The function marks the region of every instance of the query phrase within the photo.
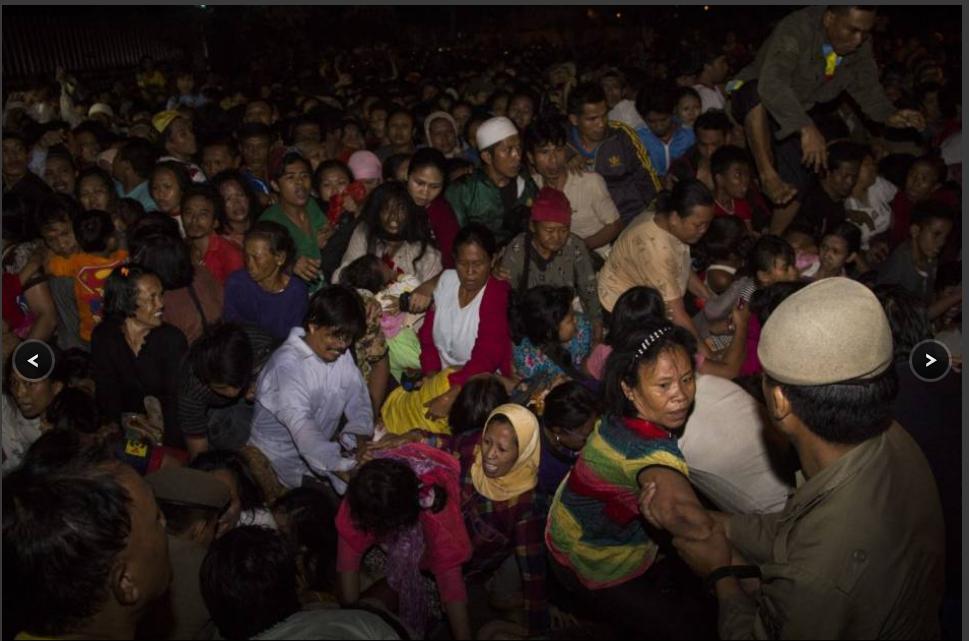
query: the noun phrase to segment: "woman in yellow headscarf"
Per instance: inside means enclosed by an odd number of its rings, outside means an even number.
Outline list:
[[[530,635],[539,635],[548,632],[549,620],[546,593],[546,562],[543,536],[546,514],[536,502],[535,488],[537,484],[541,442],[539,425],[535,416],[526,408],[515,404],[503,404],[493,410],[481,432],[464,434],[456,438],[456,449],[461,460],[462,476],[462,511],[474,552],[472,558],[465,566],[467,576],[491,574],[514,555],[521,578],[521,589]]]

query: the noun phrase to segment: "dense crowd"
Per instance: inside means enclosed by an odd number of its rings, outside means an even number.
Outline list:
[[[3,121],[3,383],[2,410],[4,638],[232,639],[335,638],[932,638],[959,634],[961,618],[961,109],[957,47],[937,34],[896,40],[872,7],[815,7],[788,13],[761,43],[740,43],[735,34],[709,34],[670,58],[648,37],[615,67],[556,60],[538,46],[482,66],[457,50],[451,60],[375,46],[351,64],[342,56],[297,79],[283,70],[231,78],[145,61],[129,78],[100,93],[63,70],[5,94]],[[951,372],[932,384],[916,376],[908,361],[913,348],[934,337],[951,353]],[[54,372],[37,382],[11,364],[16,345],[31,338],[54,347]]]

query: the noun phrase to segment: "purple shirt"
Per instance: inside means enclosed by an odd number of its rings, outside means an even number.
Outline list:
[[[224,307],[223,320],[227,322],[238,322],[256,325],[277,339],[285,340],[293,327],[302,326],[308,305],[308,289],[304,282],[296,277],[291,277],[288,285],[282,292],[274,294],[266,291],[254,281],[245,268],[229,274],[224,287]]]

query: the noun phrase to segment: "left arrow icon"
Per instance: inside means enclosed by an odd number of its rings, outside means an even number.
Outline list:
[[[39,367],[38,361],[39,355],[34,355],[34,356],[28,359],[27,360],[28,363],[35,367]]]

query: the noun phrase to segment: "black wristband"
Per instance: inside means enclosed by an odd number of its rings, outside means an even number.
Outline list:
[[[411,294],[410,292],[403,292],[399,297],[398,306],[400,311],[407,313],[409,312],[409,305]]]
[[[713,571],[704,579],[703,583],[705,590],[709,591],[714,589],[716,584],[719,580],[728,576],[732,576],[739,579],[746,578],[760,578],[761,574],[759,567],[752,565],[734,565],[732,566],[723,566],[718,568]]]

